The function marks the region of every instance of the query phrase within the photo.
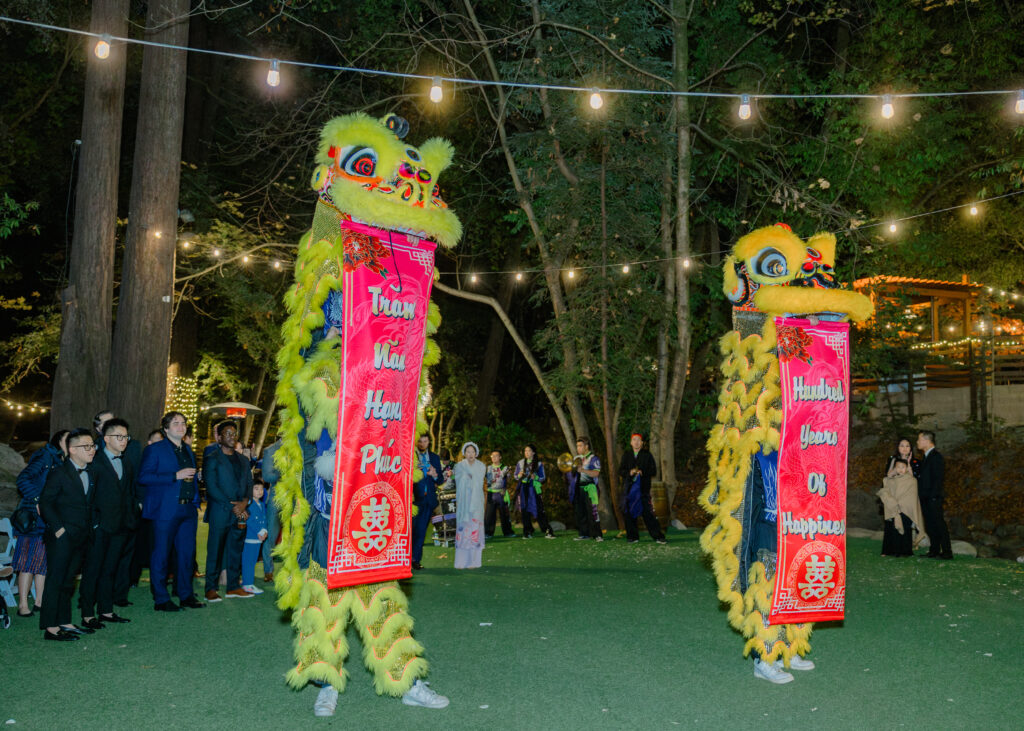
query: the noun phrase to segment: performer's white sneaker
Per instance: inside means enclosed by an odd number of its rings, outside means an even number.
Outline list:
[[[813,670],[815,666],[814,662],[806,659],[798,655],[794,655],[790,661],[790,669],[795,670],[806,671]],[[784,669],[784,663],[782,659],[779,659],[774,662],[775,668]]]
[[[413,706],[419,706],[434,709],[442,709],[448,706],[450,702],[448,698],[437,693],[429,688],[429,684],[417,678],[412,687],[402,697],[403,704]]]
[[[318,696],[314,704],[314,715],[317,717],[329,717],[334,715],[337,705],[339,694],[338,690],[329,685],[320,689]]]
[[[252,584],[248,585],[243,585],[242,588],[252,594],[257,595],[264,593],[264,591]]]
[[[784,684],[794,680],[793,675],[779,668],[774,664],[767,663],[758,658],[754,659],[754,674],[756,678],[764,679],[775,684]]]

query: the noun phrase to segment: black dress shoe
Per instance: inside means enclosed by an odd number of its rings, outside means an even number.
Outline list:
[[[94,634],[96,630],[92,628],[75,625],[70,626],[72,627],[62,627],[63,630],[70,633],[78,635]]]
[[[198,601],[194,595],[185,600],[181,600],[180,604],[182,608],[201,609],[205,607],[204,603]]]
[[[100,615],[98,618],[100,621],[108,623],[129,623],[131,620],[127,618],[121,617],[115,613],[110,614],[112,615]]]
[[[411,564],[411,568],[414,570],[420,570],[423,568],[421,563],[417,561],[413,561]]]
[[[44,640],[55,641],[75,641],[79,639],[78,635],[62,629],[56,633],[52,633],[47,630],[43,630],[43,636]]]
[[[154,611],[172,612],[180,611],[180,607],[172,601],[168,600],[168,601],[154,605]]]
[[[125,607],[132,606],[133,602],[126,600],[119,601],[115,601],[113,605],[120,607]]]
[[[106,628],[102,621],[95,617],[88,620],[82,620],[82,627],[86,629],[97,630]]]
[[[25,617],[25,618],[34,616],[34,612],[30,610],[29,612],[25,613],[23,613],[19,610],[17,613],[19,617]]]

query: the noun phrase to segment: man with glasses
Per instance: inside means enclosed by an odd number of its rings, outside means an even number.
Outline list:
[[[195,483],[196,463],[193,452],[183,441],[187,428],[187,421],[181,412],[169,412],[162,418],[161,423],[165,438],[147,446],[143,452],[138,481],[144,492],[143,517],[152,521],[153,543],[150,564],[151,587],[156,611],[177,612],[183,607],[198,609],[206,606],[196,599],[192,583],[195,557],[199,498]],[[176,554],[175,579],[175,592],[179,599],[180,606],[172,601],[167,588],[168,568],[172,545]]]
[[[45,524],[44,542],[47,554],[47,585],[46,598],[40,614],[40,626],[45,640],[62,641],[78,640],[80,634],[92,634],[95,629],[79,627],[71,623],[71,600],[81,559],[91,539],[94,523],[94,507],[95,491],[90,467],[95,455],[95,447],[88,429],[74,429],[67,438],[68,459],[50,472],[39,499],[38,507]]]
[[[125,457],[125,447],[129,439],[127,421],[110,417],[102,426],[103,445],[96,453],[92,466],[95,489],[96,528],[82,575],[79,598],[83,626],[92,629],[104,629],[104,623],[125,623],[131,621],[117,615],[113,610],[115,576],[126,549],[128,539],[137,526],[137,502],[134,465]]]
[[[113,592],[114,604],[119,607],[126,607],[132,604],[128,599],[130,586],[138,583],[142,568],[147,563],[151,546],[151,542],[141,519],[141,504],[136,503],[135,524],[125,535],[125,543],[114,577]],[[131,464],[133,480],[138,473],[141,464],[142,446],[139,441],[128,436],[122,446],[123,461]],[[94,416],[93,425],[96,436],[95,442],[98,454],[103,451],[105,444],[103,432],[105,424],[115,416],[112,411],[104,410]],[[132,492],[138,492],[138,485],[132,484]],[[143,555],[136,556],[137,551]]]

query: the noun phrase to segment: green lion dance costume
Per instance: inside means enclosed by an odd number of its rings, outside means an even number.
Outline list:
[[[283,345],[279,355],[278,403],[282,405],[282,442],[274,462],[281,475],[275,499],[281,513],[282,539],[274,554],[284,561],[275,578],[279,608],[290,609],[296,634],[294,667],[286,679],[296,690],[311,682],[323,687],[315,709],[318,715],[330,715],[348,676],[342,665],[350,652],[345,635],[348,621],[354,622],[362,637],[364,662],[373,675],[376,693],[402,697],[407,704],[442,708],[448,700],[431,692],[419,679],[428,673],[422,647],[413,637],[407,599],[396,581],[328,590],[325,567],[341,377],[342,273],[348,268],[364,265],[372,269],[388,265],[385,248],[391,231],[429,239],[449,248],[461,237],[461,224],[440,198],[437,178],[452,161],[453,149],[447,141],[435,137],[417,148],[402,142],[409,124],[393,114],[379,121],[361,113],[331,119],[322,131],[312,186],[319,196],[311,229],[300,241],[295,268],[295,280],[285,299],[288,316],[282,329]],[[428,366],[435,364],[439,356],[436,344],[428,336],[420,385],[424,385]],[[427,336],[435,333],[441,318],[433,303],[427,315]],[[345,221],[379,230],[379,236],[354,233],[340,225]],[[425,692],[428,703],[414,696]],[[418,421],[417,432],[425,431],[425,425]]]
[[[712,518],[701,538],[702,550],[711,555],[720,599],[728,606],[728,622],[746,638],[744,656],[755,654],[755,675],[778,683],[793,679],[783,668],[812,669],[813,663],[801,657],[809,652],[812,624],[768,624],[776,570],[776,524],[759,524],[749,516],[763,514],[754,507],[762,498],[759,459],[777,452],[780,446],[781,402],[778,350],[774,317],[783,315],[860,322],[872,315],[871,300],[858,293],[838,289],[833,272],[836,242],[832,234],[820,233],[803,242],[784,223],[756,230],[739,239],[724,266],[724,292],[734,305],[734,329],[721,339],[723,383],[719,399],[718,422],[708,439],[709,478],[699,501]]]

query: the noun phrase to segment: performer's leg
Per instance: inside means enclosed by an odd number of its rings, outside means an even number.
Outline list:
[[[496,505],[492,495],[488,493],[485,506],[485,518],[484,522],[485,536],[489,538],[494,536],[496,517]]]
[[[654,513],[650,493],[648,492],[642,496],[642,516],[648,532],[653,540],[660,542],[664,542],[666,538]]]
[[[509,508],[503,497],[496,507],[498,507],[503,535],[506,537],[513,537],[515,534],[511,524]]]
[[[523,527],[522,534],[524,538],[528,538],[532,536],[534,529],[531,518],[532,516],[528,510],[524,509],[521,514]]]
[[[581,539],[590,537],[588,512],[589,502],[583,494],[578,490],[573,503],[574,516],[578,533],[578,537]]]
[[[589,496],[585,494],[584,498],[587,509],[587,513],[589,521],[589,535],[596,540],[603,540],[603,533],[601,527],[597,503],[591,503]]]
[[[421,657],[424,648],[411,636],[413,621],[407,611],[408,601],[396,582],[380,583],[354,586],[355,599],[352,603],[352,616],[362,636],[364,661],[374,675],[376,692],[380,695],[402,696],[412,687],[417,678],[427,675],[427,661]]]
[[[553,537],[554,533],[547,518],[542,495],[536,495],[537,517],[537,521],[541,531],[545,534],[546,537]]]
[[[327,591],[326,570],[312,561],[305,573],[297,606],[292,615],[292,622],[297,634],[294,646],[296,665],[286,675],[287,683],[297,690],[311,682],[329,686],[338,691],[343,691],[347,681],[347,674],[343,666],[349,650],[345,632],[355,593],[352,589]]]
[[[631,515],[628,510],[623,510],[623,522],[624,522],[627,535],[627,539],[630,543],[639,541],[639,533],[636,519]]]

